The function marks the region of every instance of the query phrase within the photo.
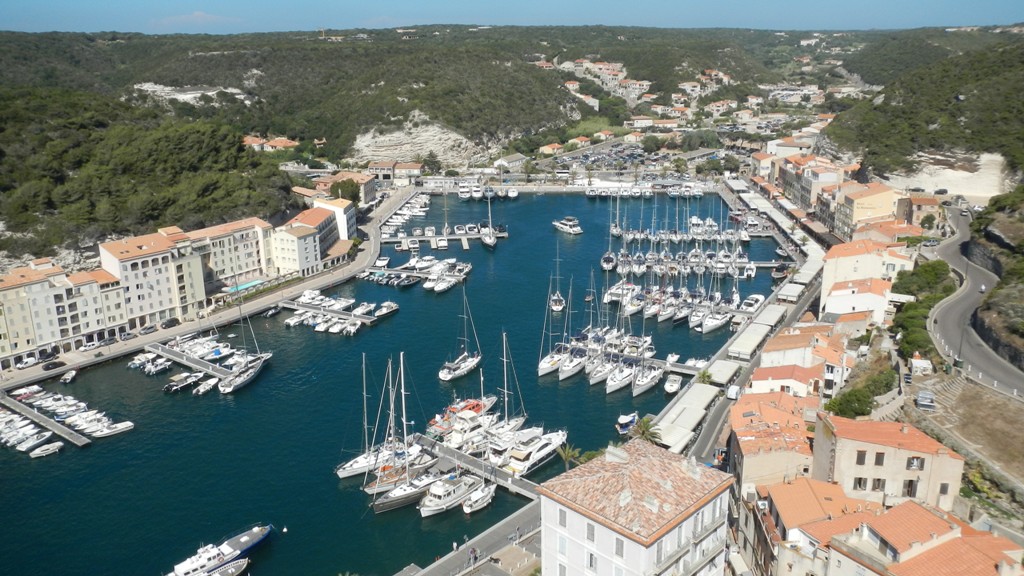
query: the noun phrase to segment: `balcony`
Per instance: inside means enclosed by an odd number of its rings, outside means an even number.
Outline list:
[[[699,543],[706,537],[720,527],[725,523],[726,516],[724,514],[719,517],[708,522],[702,530],[698,530],[694,529],[692,535],[692,541],[695,543]]]

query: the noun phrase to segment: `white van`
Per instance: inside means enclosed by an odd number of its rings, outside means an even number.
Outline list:
[[[727,390],[726,395],[727,399],[732,400],[737,400],[741,392],[740,386],[736,385],[731,385]]]

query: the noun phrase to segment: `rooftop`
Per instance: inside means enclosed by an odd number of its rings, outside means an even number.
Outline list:
[[[895,422],[887,422],[855,420],[822,412],[817,417],[830,428],[838,439],[844,439],[897,448],[910,451],[947,456],[956,459],[963,460],[962,456],[954,452],[944,445],[928,436],[912,425]]]
[[[645,546],[649,546],[691,515],[717,495],[727,491],[732,482],[732,476],[675,454],[642,440],[635,439],[618,448],[610,447],[605,457],[597,458],[543,483],[538,489],[539,493]]]
[[[879,505],[863,500],[847,497],[840,485],[798,476],[791,482],[777,484],[767,487],[767,493],[782,523],[787,530],[798,527],[804,524],[870,509]]]

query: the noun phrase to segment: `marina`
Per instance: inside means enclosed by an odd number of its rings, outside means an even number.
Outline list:
[[[120,443],[98,443],[87,451],[64,449],[58,457],[33,460],[0,454],[5,470],[12,470],[7,487],[13,513],[44,519],[59,514],[64,520],[58,524],[32,521],[0,544],[0,552],[20,566],[72,575],[116,570],[132,557],[140,571],[158,573],[180,559],[167,542],[193,542],[196,517],[206,523],[202,533],[221,534],[263,518],[290,529],[277,535],[272,555],[256,550],[254,562],[265,573],[349,571],[367,575],[393,574],[412,564],[428,567],[437,556],[465,564],[465,552],[448,554],[453,540],[477,542],[477,537],[504,543],[518,526],[526,536],[533,529],[527,520],[506,520],[518,510],[529,510],[529,498],[500,488],[490,504],[468,515],[456,510],[422,519],[413,507],[374,516],[360,480],[338,480],[332,469],[359,449],[361,400],[358,375],[362,352],[368,355],[371,402],[382,396],[380,367],[400,349],[406,350],[411,428],[421,432],[439,406],[480,386],[475,374],[450,383],[438,381],[437,373],[461,328],[462,297],[352,281],[323,292],[355,303],[394,300],[403,312],[387,322],[387,332],[371,331],[354,346],[340,346],[330,334],[286,328],[287,314],[250,320],[261,347],[274,351],[274,359],[251,385],[237,393],[198,400],[160,394],[161,383],[124,367],[124,358],[80,370],[74,385],[77,397],[128,416],[140,426]],[[522,194],[516,202],[492,202],[494,221],[513,222],[516,233],[491,252],[474,243],[464,256],[473,266],[473,281],[465,283],[479,337],[485,388],[492,394],[501,381],[501,331],[506,330],[531,424],[567,430],[569,443],[583,451],[598,449],[619,437],[612,426],[622,413],[659,414],[671,400],[658,385],[642,395],[606,394],[604,386],[589,386],[583,373],[559,381],[557,375],[535,376],[557,236],[566,313],[555,315],[558,335],[577,332],[602,305],[600,298],[584,301],[586,281],[608,245],[608,202],[561,194]],[[677,352],[681,358],[713,358],[733,335],[728,329],[705,334],[644,318],[631,317],[632,331],[650,336],[658,350],[654,364]],[[120,550],[85,570],[25,555],[26,546],[42,537],[59,544],[72,557],[88,557],[98,545],[100,532],[121,542]],[[454,222],[486,221],[486,202],[449,202],[449,218]],[[51,503],[45,495],[85,476],[89,489],[73,502]],[[745,250],[753,262],[776,260],[774,240],[754,236]],[[575,214],[586,233],[570,238],[552,229],[551,214]],[[762,273],[737,285],[742,295],[772,293],[770,275]],[[691,213],[725,214],[718,197],[710,194],[691,202]],[[557,456],[528,480],[539,483],[565,469]],[[443,213],[435,207],[414,226],[443,226]],[[267,430],[258,443],[239,442],[241,431]],[[677,361],[667,368],[691,378],[698,370]],[[597,288],[609,287],[619,279],[597,270]],[[149,485],[144,494],[120,489],[124,485]],[[390,541],[416,542],[416,546],[395,551]],[[630,200],[630,213],[638,215],[642,199]],[[405,260],[387,246],[380,255]],[[48,468],[43,475],[29,464]]]

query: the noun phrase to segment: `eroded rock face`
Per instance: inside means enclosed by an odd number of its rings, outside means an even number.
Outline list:
[[[374,131],[358,135],[349,155],[349,159],[359,162],[388,160],[409,162],[418,157],[423,157],[433,151],[446,167],[458,168],[485,161],[500,151],[500,144],[496,143],[488,146],[478,144],[451,130],[432,122],[425,114],[414,112],[401,129],[388,132]]]

